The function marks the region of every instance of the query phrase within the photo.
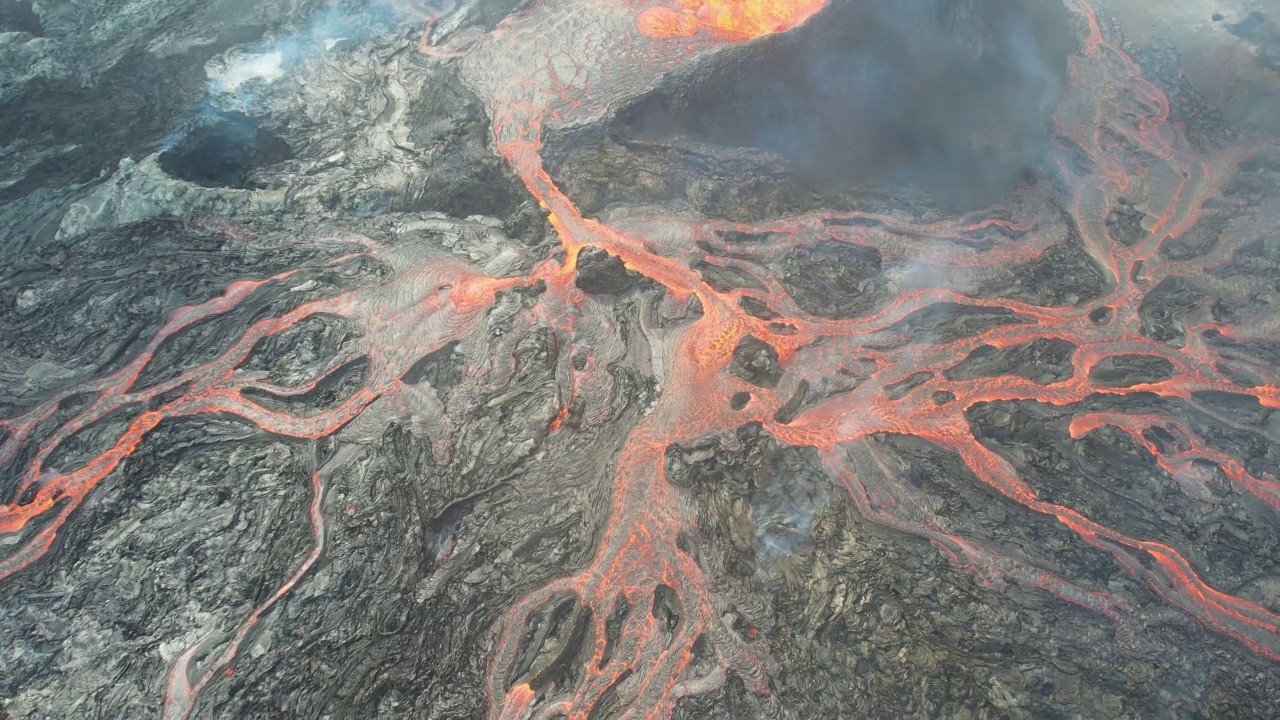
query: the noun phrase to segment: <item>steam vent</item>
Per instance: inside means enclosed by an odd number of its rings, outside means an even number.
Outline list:
[[[1280,718],[1280,3],[1258,0],[0,0],[0,720],[250,718],[497,720],[932,718]]]

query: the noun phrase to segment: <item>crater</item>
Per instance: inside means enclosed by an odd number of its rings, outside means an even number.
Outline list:
[[[158,161],[163,171],[171,177],[208,187],[222,187],[246,189],[257,189],[263,186],[253,178],[256,170],[292,159],[293,153],[287,142],[261,126],[261,119],[236,111],[205,113],[191,122],[182,132],[178,141],[159,155]]]

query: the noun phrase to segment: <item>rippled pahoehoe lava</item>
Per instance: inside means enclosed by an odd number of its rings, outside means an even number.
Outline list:
[[[610,223],[583,216],[543,167],[541,138],[550,129],[599,120],[619,101],[651,89],[665,73],[738,42],[796,27],[820,11],[823,3],[758,0],[649,4],[548,0],[512,17],[459,56],[465,80],[487,103],[496,148],[547,212],[562,249],[525,276],[490,277],[454,259],[373,248],[396,272],[385,284],[350,291],[258,322],[220,356],[162,380],[140,382],[161,344],[193,323],[229,310],[266,285],[287,282],[292,274],[232,284],[218,299],[176,311],[143,353],[112,375],[67,389],[5,424],[0,462],[24,464],[16,497],[0,511],[0,533],[22,536],[17,548],[0,561],[0,578],[13,575],[39,559],[84,498],[166,418],[229,412],[283,437],[318,438],[402,416],[408,404],[425,423],[438,463],[448,460],[451,421],[437,399],[407,389],[401,379],[419,358],[474,335],[503,292],[534,291],[537,299],[476,375],[509,382],[511,347],[535,327],[548,328],[562,350],[556,372],[564,405],[547,432],[602,423],[614,391],[608,368],[623,346],[607,304],[575,283],[584,251],[603,250],[665,290],[661,322],[647,333],[661,394],[616,458],[610,513],[595,556],[582,571],[532,591],[498,618],[488,676],[491,717],[586,718],[605,705],[659,718],[670,715],[680,698],[716,689],[733,672],[758,693],[771,692],[768,647],[725,619],[726,603],[689,545],[696,533],[692,500],[665,479],[667,448],[712,435],[732,447],[735,429],[754,423],[784,443],[815,448],[865,520],[928,540],[989,584],[1035,587],[1124,624],[1130,611],[1124,599],[1082,580],[1059,576],[955,533],[886,469],[870,440],[908,435],[959,456],[977,478],[1003,496],[1060,523],[1206,626],[1280,662],[1280,618],[1264,607],[1211,587],[1174,546],[1114,530],[1072,507],[1044,499],[1009,459],[974,434],[969,413],[1002,403],[1030,401],[1073,411],[1072,438],[1114,427],[1147,450],[1166,473],[1194,485],[1197,474],[1220,473],[1239,490],[1280,512],[1280,484],[1269,473],[1220,451],[1177,417],[1090,407],[1098,398],[1161,397],[1200,407],[1211,393],[1245,396],[1265,408],[1280,407],[1275,369],[1232,350],[1273,335],[1275,319],[1247,317],[1229,325],[1206,312],[1188,316],[1180,344],[1144,333],[1142,304],[1165,281],[1210,274],[1263,237],[1258,230],[1235,227],[1202,252],[1173,257],[1167,245],[1188,234],[1246,161],[1269,147],[1202,155],[1169,118],[1169,100],[1104,33],[1086,0],[1069,0],[1081,34],[1065,94],[1054,116],[1056,173],[1025,194],[1021,208],[924,223],[871,213],[815,213],[754,224],[637,214]],[[858,316],[831,320],[805,311],[768,265],[789,250],[835,243],[862,248],[899,272],[898,291]],[[238,370],[259,342],[316,315],[339,316],[363,328],[365,336],[303,387],[277,387]],[[1105,279],[1099,296],[1046,305],[978,290],[1066,242],[1078,242]],[[232,661],[247,630],[305,574],[324,546],[321,493],[339,455],[313,473],[315,549],[289,581],[252,613],[195,678],[187,667],[201,646],[189,647],[171,669],[165,711],[175,718],[188,714],[201,688]],[[1046,382],[1011,375],[975,376],[954,370],[977,355],[1053,341],[1071,347],[1069,377]],[[252,395],[300,396],[358,360],[369,363],[362,385],[334,408],[304,417],[266,408]],[[77,433],[119,412],[134,412],[115,445],[80,467],[58,468],[53,461],[59,448]],[[577,638],[572,686],[563,687],[533,664],[548,625]],[[776,382],[763,383],[730,370],[742,347],[762,348],[782,370]],[[1129,357],[1149,358],[1169,371],[1145,381],[1117,385],[1100,368]],[[752,282],[718,290],[694,269],[700,262],[734,270]],[[1139,228],[1119,238],[1114,213],[1133,204],[1147,209]],[[966,332],[940,334],[941,318],[957,318]],[[89,399],[72,413],[63,411],[76,397]]]

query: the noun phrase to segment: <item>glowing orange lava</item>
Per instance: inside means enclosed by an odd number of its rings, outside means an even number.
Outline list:
[[[662,6],[647,8],[638,15],[637,27],[644,34],[657,39],[688,38],[704,27],[730,40],[747,40],[770,34],[785,32],[801,25],[826,5],[824,0],[681,0],[676,7]]]
[[[1184,260],[1160,256],[1161,245],[1188,232],[1236,174],[1248,151],[1197,153],[1169,117],[1168,99],[1118,46],[1104,37],[1088,1],[1069,0],[1087,35],[1069,67],[1069,87],[1054,117],[1058,172],[1015,218],[981,213],[924,224],[873,213],[816,213],[750,224],[650,216],[612,224],[585,217],[545,171],[542,159],[543,129],[600,115],[612,103],[652,87],[661,74],[716,46],[794,28],[822,8],[822,2],[680,2],[637,12],[623,0],[581,6],[568,0],[547,0],[500,27],[461,62],[491,113],[495,147],[546,211],[563,250],[518,278],[491,278],[449,257],[391,262],[397,273],[383,285],[355,290],[256,323],[219,357],[147,386],[137,384],[162,342],[201,320],[227,311],[290,275],[232,284],[221,297],[177,310],[139,356],[112,375],[65,389],[23,415],[3,422],[0,464],[21,463],[18,493],[0,509],[0,533],[21,537],[0,565],[2,579],[44,557],[72,512],[162,421],[211,413],[232,414],[280,436],[319,439],[351,423],[391,418],[409,401],[427,424],[436,462],[449,462],[451,423],[438,399],[407,388],[401,378],[417,360],[453,341],[484,336],[489,357],[470,369],[464,382],[503,387],[515,378],[515,347],[537,329],[550,333],[557,348],[555,404],[537,426],[555,436],[608,422],[615,398],[610,367],[626,354],[611,301],[590,296],[574,284],[579,251],[603,249],[665,289],[658,313],[670,323],[653,333],[653,368],[662,389],[656,403],[632,430],[616,462],[609,513],[595,556],[581,571],[533,589],[510,606],[496,622],[487,687],[492,718],[588,718],[605,700],[647,717],[669,717],[682,697],[713,691],[733,672],[758,694],[771,692],[767,641],[725,622],[717,584],[680,539],[694,533],[693,499],[665,479],[665,451],[672,445],[713,436],[732,444],[734,430],[753,422],[784,443],[815,448],[863,519],[929,541],[992,587],[1013,583],[1041,590],[1122,623],[1134,613],[1125,598],[1108,589],[1057,575],[950,531],[891,473],[866,473],[867,439],[879,433],[911,435],[960,458],[979,481],[1010,500],[1057,522],[1201,623],[1268,658],[1280,660],[1280,617],[1255,603],[1211,587],[1176,547],[1109,528],[1083,512],[1041,497],[1010,460],[975,437],[968,413],[991,403],[1029,401],[1068,409],[1095,396],[1167,398],[1193,405],[1204,391],[1248,395],[1264,408],[1280,408],[1280,382],[1273,367],[1251,367],[1263,380],[1241,385],[1223,372],[1223,352],[1207,338],[1250,340],[1274,336],[1274,322],[1254,319],[1229,325],[1203,313],[1187,317],[1185,345],[1178,348],[1143,335],[1139,308],[1152,289],[1166,279],[1210,276],[1260,236],[1250,232],[1224,233],[1212,250]],[[925,277],[859,317],[835,320],[809,315],[788,294],[766,261],[820,243],[858,246]],[[1238,492],[1280,511],[1278,480],[1217,449],[1183,420],[1147,412],[1079,411],[1069,426],[1072,439],[1112,426],[1149,451],[1163,472],[1194,494],[1207,472],[1220,471]],[[1099,298],[1051,307],[966,292],[962,279],[1036,260],[1070,235],[1107,278]],[[344,318],[366,330],[359,346],[343,352],[318,378],[299,387],[276,388],[238,370],[257,343],[319,313]],[[203,686],[225,675],[251,626],[302,579],[323,549],[325,467],[312,474],[313,553],[216,648],[196,643],[170,669],[165,716],[185,717]],[[530,618],[571,599],[589,657],[572,687],[557,687],[527,666]],[[1043,384],[1011,375],[965,379],[947,373],[980,348],[1010,349],[1038,341],[1065,341],[1074,346],[1069,378]],[[360,357],[370,361],[364,386],[329,411],[299,418],[255,404],[246,390],[298,396]],[[57,447],[114,411],[141,408],[113,446],[78,468],[52,467]],[[1000,312],[1011,320],[954,340],[918,339],[911,326],[929,312]],[[768,342],[785,372],[775,388],[753,386],[728,371],[736,347],[748,336]],[[1136,354],[1156,357],[1172,368],[1168,378],[1117,388],[1097,383],[1094,371],[1111,356]],[[1107,226],[1111,211],[1140,186],[1150,213],[1140,238],[1118,243]],[[626,19],[608,45],[564,37],[566,28],[602,8]],[[493,338],[482,326],[496,302],[517,287],[532,298],[510,331]],[[790,409],[795,394],[833,374],[858,378],[857,386]],[[697,263],[721,264],[755,281],[719,291],[693,269]],[[716,668],[697,670],[694,647],[710,647]],[[68,420],[57,415],[65,400],[92,398]],[[674,625],[658,621],[660,604],[681,609]],[[767,243],[734,243],[742,234],[770,237]],[[751,402],[735,408],[728,399],[745,394]],[[198,654],[212,658],[193,671]]]
[[[766,288],[717,291],[684,263],[653,251],[640,228],[614,228],[584,217],[542,168],[542,124],[589,106],[549,61],[546,98],[494,109],[499,150],[546,209],[569,255],[586,246],[605,249],[666,288],[676,301],[695,296],[704,314],[670,341],[660,402],[632,433],[618,462],[611,515],[595,559],[582,573],[547,584],[510,608],[499,625],[490,685],[493,717],[586,718],[607,696],[651,717],[668,717],[680,697],[716,687],[715,677],[691,677],[690,641],[709,636],[721,663],[758,692],[768,693],[767,658],[737,633],[707,615],[714,592],[701,568],[675,542],[689,522],[678,509],[689,502],[664,481],[663,448],[710,435],[730,441],[729,430],[754,421],[788,444],[817,447],[866,520],[927,539],[990,585],[1022,583],[1122,622],[1132,612],[1124,600],[1103,589],[1084,587],[945,531],[927,518],[908,515],[892,498],[901,488],[870,488],[850,463],[863,439],[880,432],[911,434],[958,454],[979,479],[1015,502],[1052,517],[1151,585],[1162,597],[1264,656],[1280,660],[1280,618],[1259,605],[1210,588],[1176,550],[1104,527],[1071,508],[1043,501],[1009,462],[975,439],[965,412],[984,403],[1021,399],[1066,406],[1104,390],[1091,380],[1091,369],[1110,355],[1141,352],[1167,359],[1178,371],[1172,379],[1105,391],[1117,395],[1148,393],[1191,400],[1197,391],[1242,391],[1220,374],[1213,351],[1194,338],[1180,350],[1140,335],[1138,310],[1147,291],[1167,276],[1201,274],[1253,239],[1244,235],[1191,262],[1165,263],[1156,258],[1162,243],[1193,228],[1205,202],[1221,189],[1242,157],[1228,152],[1208,159],[1194,154],[1168,119],[1168,101],[1123,51],[1102,36],[1091,5],[1079,0],[1071,3],[1088,28],[1082,51],[1070,61],[1071,86],[1055,118],[1057,131],[1094,165],[1085,175],[1061,161],[1070,212],[1084,248],[1114,283],[1104,298],[1075,307],[1042,307],[1012,300],[976,298],[945,287],[904,292],[868,317],[836,321],[812,317],[796,305],[761,261],[795,247],[835,241],[875,249],[887,260],[919,257],[918,242],[927,246],[927,264],[945,274],[975,272],[1037,259],[1056,239],[1047,213],[1020,224],[986,217],[916,226],[872,213],[820,214],[752,225],[710,222],[697,225],[690,239],[698,261],[733,267]],[[645,9],[636,20],[642,33],[696,56],[700,27],[723,43],[790,29],[821,8],[821,4],[684,4]],[[567,595],[575,597],[587,615],[595,649],[576,688],[538,687],[512,675],[530,617]],[[871,366],[871,375],[856,389],[787,418],[783,387],[762,390],[727,374],[733,348],[747,336],[767,339],[790,372],[805,378],[847,367]],[[1045,386],[1013,376],[950,381],[944,373],[980,346],[1011,347],[1056,337],[1077,345],[1071,379]],[[1143,241],[1127,247],[1112,240],[1105,223],[1111,209],[1130,187],[1129,169],[1149,158],[1149,173],[1172,179]],[[900,339],[898,327],[924,312],[947,306],[1010,311],[1020,321],[955,341],[921,346]],[[1197,460],[1216,463],[1239,488],[1274,507],[1276,483],[1190,438],[1187,450],[1161,466],[1181,474]],[[672,591],[686,614],[673,638],[656,629],[652,610],[663,587]],[[631,608],[622,629],[631,653],[610,652],[605,621],[610,607]],[[1267,384],[1248,389],[1265,407],[1280,407],[1280,390]],[[769,236],[766,246],[727,245],[725,233]],[[778,323],[744,311],[743,300],[753,300],[780,318]],[[733,411],[725,400],[738,393],[751,393],[750,406]],[[1104,420],[1096,415],[1071,426],[1076,433]],[[910,380],[915,387],[904,396],[888,391]],[[1188,329],[1188,338],[1214,327],[1208,323]],[[1112,318],[1108,324],[1095,321],[1102,310]],[[549,696],[531,705],[530,692]]]

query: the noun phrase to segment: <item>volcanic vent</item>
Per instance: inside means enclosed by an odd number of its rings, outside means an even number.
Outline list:
[[[989,206],[1049,159],[1049,117],[1065,86],[1068,56],[1075,46],[1065,8],[1055,3],[920,1],[910,2],[836,2],[796,30],[730,49],[705,63],[672,72],[658,87],[619,109],[606,124],[548,134],[544,156],[551,174],[586,213],[614,203],[683,201],[701,212],[721,216],[753,212],[757,217],[867,203],[867,193],[962,211]]]
[[[285,142],[260,125],[259,120],[240,112],[220,112],[208,111],[190,124],[174,144],[159,155],[158,160],[161,167],[171,176],[202,185],[242,188],[255,187],[251,175],[254,170],[287,160],[291,157],[291,150]]]

